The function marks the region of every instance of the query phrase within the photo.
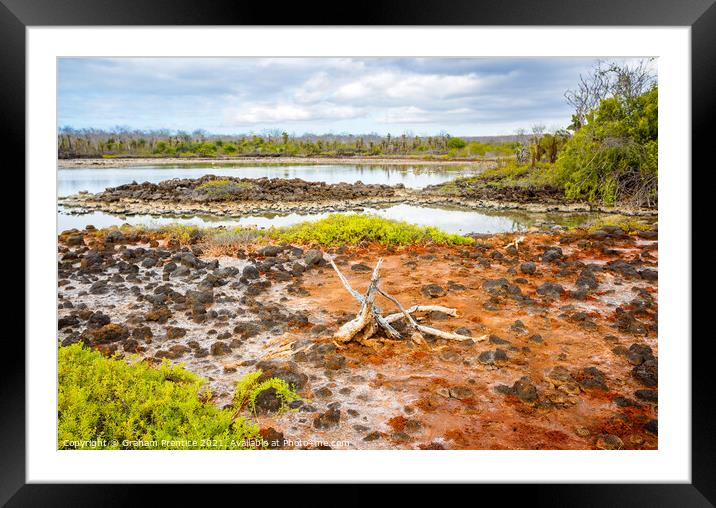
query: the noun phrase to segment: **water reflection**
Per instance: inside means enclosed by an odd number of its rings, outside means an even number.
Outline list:
[[[410,188],[420,188],[445,182],[460,176],[474,174],[482,170],[474,166],[455,165],[445,166],[406,164],[289,164],[265,164],[247,165],[214,163],[210,164],[151,165],[120,168],[70,168],[58,170],[57,175],[58,196],[72,195],[84,190],[93,193],[135,181],[156,183],[173,178],[197,178],[207,174],[248,178],[298,178],[308,181],[322,181],[328,183],[353,183],[359,180],[366,184],[384,184],[393,185],[401,183]]]
[[[532,226],[542,226],[546,224],[556,224],[568,226],[580,226],[595,216],[595,214],[581,213],[560,213],[544,214],[516,211],[476,210],[459,207],[424,207],[402,204],[377,208],[365,208],[363,212],[425,226],[433,226],[448,232],[464,234],[473,233],[493,233],[522,231]],[[71,210],[62,208],[58,209],[57,233],[74,228],[81,229],[90,224],[98,228],[124,224],[156,226],[174,223],[190,224],[204,227],[229,226],[253,226],[261,228],[287,226],[301,222],[317,220],[325,217],[330,213],[308,214],[266,214],[232,218],[212,216],[178,216],[174,217],[143,215],[115,215],[102,212],[96,212],[80,215],[73,215]]]

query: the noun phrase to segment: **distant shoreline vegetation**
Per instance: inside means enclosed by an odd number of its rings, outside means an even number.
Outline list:
[[[404,134],[400,136],[354,135],[292,136],[285,132],[276,132],[259,135],[215,135],[198,130],[191,133],[162,130],[154,131],[133,130],[119,127],[111,130],[63,128],[58,132],[58,157],[62,159],[83,158],[143,157],[218,158],[243,157],[338,157],[405,156],[432,158],[456,158],[513,157],[523,145],[517,136],[473,137],[453,137],[448,134],[422,137]]]

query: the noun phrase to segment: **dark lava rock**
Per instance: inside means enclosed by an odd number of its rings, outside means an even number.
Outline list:
[[[298,365],[293,362],[282,362],[262,361],[255,364],[256,369],[260,369],[263,373],[259,380],[262,381],[272,377],[276,377],[283,380],[295,389],[299,389],[305,386],[308,381],[308,376],[299,370]]]
[[[584,390],[591,389],[597,389],[606,391],[608,389],[605,381],[605,377],[603,373],[595,367],[588,367],[578,371],[574,378]]]
[[[554,246],[552,247],[548,247],[544,252],[542,256],[542,262],[551,262],[556,261],[562,259],[563,255],[562,249],[558,247]]]
[[[164,323],[171,317],[172,313],[168,307],[164,306],[155,306],[145,314],[145,319],[148,321],[154,321],[160,323]]]
[[[58,319],[58,329],[60,329],[71,326],[75,326],[79,324],[80,323],[79,319],[75,316],[67,316]]]
[[[95,344],[105,344],[120,341],[129,338],[129,331],[126,326],[111,323],[98,328],[88,329],[83,332],[82,337],[84,339],[89,339],[88,341]]]
[[[564,292],[564,288],[559,284],[551,282],[545,282],[537,288],[536,292],[543,297],[556,299],[560,298]]]
[[[341,411],[335,408],[332,408],[321,414],[316,417],[313,421],[313,427],[317,429],[322,430],[330,429],[338,427],[340,421]]]
[[[166,328],[166,338],[172,340],[170,339],[175,339],[180,338],[186,335],[187,330],[183,328],[170,326]]]
[[[151,342],[151,337],[152,339],[153,334],[152,330],[147,326],[137,326],[132,332],[132,337],[139,340],[143,340],[146,342]]]
[[[220,341],[216,341],[211,345],[210,349],[210,353],[214,356],[220,356],[231,353],[230,347],[224,342]]]
[[[640,344],[634,343],[629,348],[627,354],[626,352],[627,360],[633,365],[640,365],[645,362],[650,360],[654,360],[655,358],[653,354],[653,351],[650,346],[644,344]]]
[[[485,351],[480,354],[478,358],[479,362],[486,365],[498,365],[506,363],[508,361],[508,357],[505,351],[499,348],[493,351]]]
[[[322,399],[326,399],[332,396],[333,392],[326,386],[320,388],[314,392],[315,396]]]
[[[268,449],[281,449],[286,445],[286,440],[283,433],[278,431],[272,427],[270,427],[265,429],[261,429],[260,433],[263,439],[268,442]]]
[[[436,284],[429,284],[421,287],[421,293],[426,296],[432,298],[436,298],[440,297],[445,296],[446,292],[442,287]]]
[[[499,393],[514,396],[527,403],[533,403],[537,401],[539,397],[536,388],[528,376],[524,376],[516,381],[511,387],[507,385],[499,385],[494,389]]]
[[[262,391],[255,397],[254,408],[257,414],[261,414],[263,415],[277,412],[281,407],[281,399],[277,396],[277,392],[275,388],[269,388]]]
[[[585,269],[580,274],[576,280],[576,285],[579,286],[587,287],[590,289],[596,289],[599,284],[593,271]]]
[[[260,276],[259,270],[254,265],[250,264],[246,266],[245,266],[242,272],[242,276],[247,279],[249,280],[258,279]]]
[[[538,393],[536,387],[532,383],[529,377],[525,376],[516,381],[513,385],[512,389],[515,395],[521,400],[525,402],[535,402],[538,398]]]
[[[638,277],[639,275],[635,267],[632,265],[621,259],[616,259],[618,260],[609,261],[606,265],[607,268],[615,272],[620,274],[625,277]]]
[[[609,450],[615,450],[622,449],[624,445],[623,441],[617,436],[610,434],[600,434],[596,440],[595,445],[598,449]]]
[[[345,365],[346,361],[345,357],[341,355],[335,354],[327,357],[325,363],[325,368],[332,370],[337,370],[341,369]]]
[[[372,269],[368,266],[364,264],[360,263],[356,263],[358,264],[354,264],[351,266],[351,270],[356,272],[363,273],[372,272]]]
[[[506,345],[511,343],[507,340],[503,339],[496,335],[492,334],[491,334],[488,339],[489,343],[497,345]]]
[[[110,291],[106,280],[100,280],[95,282],[90,286],[89,291],[90,294],[106,294]]]
[[[463,291],[467,289],[464,285],[457,283],[453,281],[448,281],[448,290],[453,291]]]
[[[487,280],[482,283],[482,287],[485,291],[494,296],[506,293],[507,289],[510,285],[506,278],[499,278],[497,279]]]
[[[125,236],[124,235],[121,231],[117,230],[113,230],[106,235],[105,240],[107,242],[113,243],[120,242],[121,242],[125,240]]]
[[[188,290],[185,295],[186,303],[190,305],[195,304],[201,304],[205,305],[213,303],[214,299],[213,290],[207,288],[207,289],[197,291],[193,290]]]
[[[647,431],[658,435],[658,420],[654,419],[653,419],[649,421],[644,425],[644,429]]]
[[[649,360],[633,368],[632,375],[645,386],[654,387],[658,385],[658,364],[656,360]]]
[[[282,252],[284,248],[280,246],[271,245],[262,248],[259,250],[259,254],[266,257],[271,257],[276,256]]]
[[[658,279],[658,271],[649,268],[640,271],[639,274],[640,275],[642,279],[650,281],[657,281]]]
[[[130,353],[134,353],[138,352],[140,348],[139,343],[137,340],[133,339],[128,339],[124,341],[123,346],[124,351]]]
[[[170,263],[165,264],[163,268],[163,271],[166,272],[173,272],[178,269],[176,263],[172,262],[168,262]]]
[[[633,313],[625,310],[621,307],[617,307],[615,310],[615,322],[614,327],[622,331],[635,334],[646,334],[647,330],[646,325],[637,319],[635,317]]]
[[[259,334],[261,330],[261,326],[258,324],[259,323],[244,321],[237,323],[233,330],[234,333],[239,335],[243,339],[251,338]]]
[[[470,330],[464,327],[459,327],[461,328],[458,328],[453,332],[459,335],[463,335],[468,337],[472,336],[472,334]]]
[[[304,261],[307,266],[325,264],[325,260],[321,251],[316,249],[312,249],[307,252],[304,258]]]
[[[639,399],[648,402],[654,403],[658,403],[658,390],[643,389],[641,390],[637,390],[634,392],[634,396]]]
[[[639,404],[635,401],[626,397],[618,396],[613,399],[613,401],[617,406],[622,407],[639,407]]]
[[[525,274],[534,274],[536,271],[536,264],[533,262],[525,262],[520,265],[520,271]]]
[[[381,435],[378,431],[374,431],[364,436],[362,440],[368,442],[377,441],[375,440],[381,439]]]

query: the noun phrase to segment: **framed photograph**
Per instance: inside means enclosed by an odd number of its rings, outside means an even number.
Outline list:
[[[11,505],[127,503],[134,483],[528,483],[566,504],[711,506],[714,500],[713,435],[709,431],[708,346],[691,334],[691,171],[693,156],[707,149],[706,130],[712,110],[716,11],[711,1],[657,2],[645,9],[636,2],[541,2],[538,13],[525,1],[510,6],[430,3],[411,15],[393,8],[360,14],[349,24],[279,26],[292,18],[292,10],[232,18],[237,6],[199,8],[191,2],[145,4],[138,13],[131,2],[2,2],[2,103],[9,146],[24,147],[26,201],[26,343],[6,341],[17,361],[3,387],[4,416],[2,501]]]

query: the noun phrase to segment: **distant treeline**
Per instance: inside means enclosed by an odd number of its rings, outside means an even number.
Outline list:
[[[497,157],[513,156],[522,149],[524,142],[517,136],[502,136],[482,138],[472,137],[453,137],[448,134],[422,137],[404,134],[399,136],[359,135],[314,135],[292,136],[285,132],[241,135],[213,135],[200,130],[189,133],[180,131],[174,132],[165,130],[147,131],[118,128],[109,131],[93,129],[76,129],[65,127],[58,132],[58,157],[63,158],[117,157],[221,157],[244,156],[414,156],[462,158]]]

